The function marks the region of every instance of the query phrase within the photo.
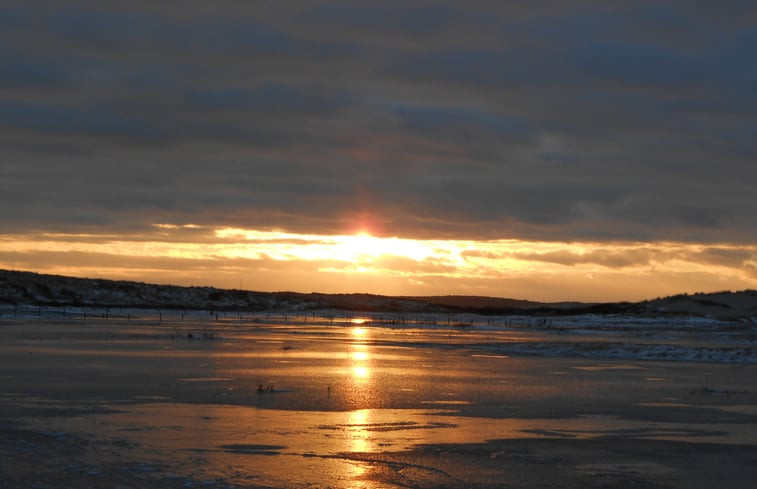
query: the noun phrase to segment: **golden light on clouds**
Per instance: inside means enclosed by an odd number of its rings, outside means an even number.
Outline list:
[[[5,268],[93,277],[264,290],[285,290],[352,293],[363,292],[392,295],[436,295],[457,294],[503,296],[544,300],[633,300],[697,290],[737,290],[757,287],[757,245],[662,242],[555,242],[506,239],[498,240],[426,240],[374,236],[364,233],[352,235],[323,235],[234,228],[213,228],[190,225],[157,224],[151,231],[140,235],[43,233],[19,235],[0,235],[0,267]]]
[[[213,231],[219,239],[230,240],[248,244],[232,250],[228,249],[229,253],[246,258],[256,258],[262,253],[274,259],[283,260],[295,259],[314,260],[337,260],[351,263],[364,267],[375,261],[378,257],[389,254],[408,258],[417,261],[421,261],[434,257],[434,252],[426,243],[417,240],[373,237],[363,232],[353,235],[339,235],[329,236],[287,233],[275,231],[253,231],[231,228],[224,228]]]

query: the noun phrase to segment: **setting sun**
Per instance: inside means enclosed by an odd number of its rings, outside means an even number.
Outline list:
[[[183,285],[211,285],[229,288],[334,292],[366,292],[389,295],[441,295],[451,293],[551,300],[623,300],[642,299],[686,291],[757,288],[757,245],[712,244],[708,245],[677,242],[638,243],[634,242],[559,242],[515,240],[438,240],[372,236],[368,234],[344,235],[299,234],[281,231],[155,224],[153,233],[133,237],[94,233],[80,234],[50,233],[0,236],[0,268],[25,269],[46,273],[172,283]],[[355,325],[365,318],[356,318]]]

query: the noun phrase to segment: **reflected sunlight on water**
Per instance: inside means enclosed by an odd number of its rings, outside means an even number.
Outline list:
[[[173,337],[173,329],[187,326],[178,324],[143,331],[139,338],[126,326],[119,337],[107,322],[24,324],[15,337],[8,338],[9,325],[0,348],[4,361],[15,369],[3,371],[2,405],[10,412],[29,413],[11,421],[48,437],[55,441],[84,439],[92,447],[108,447],[97,452],[99,466],[73,452],[66,464],[99,468],[149,466],[166,474],[180,474],[185,482],[215,480],[248,488],[252,482],[259,487],[395,487],[374,482],[399,470],[405,487],[435,487],[427,481],[449,469],[448,459],[430,457],[429,470],[392,462],[417,447],[461,445],[460,461],[471,455],[465,445],[493,440],[626,440],[666,440],[693,443],[755,445],[757,436],[752,418],[757,405],[742,386],[727,396],[714,388],[751,385],[755,366],[724,367],[635,362],[605,359],[599,364],[590,360],[497,355],[448,346],[489,341],[509,342],[515,333],[484,330],[459,333],[381,328],[375,325],[341,324],[331,327],[242,327],[223,330],[223,341],[190,341]],[[713,389],[682,398],[702,377],[704,371]],[[680,412],[700,415],[707,424],[674,417]],[[25,385],[37,397],[15,392]],[[727,417],[712,418],[717,409],[726,412]],[[58,380],[63,374],[69,382],[63,386]],[[644,414],[638,420],[625,414]],[[30,330],[40,338],[30,341]]]
[[[353,361],[367,361],[368,359],[368,353],[364,351],[355,351],[351,353],[350,357],[351,357]]]
[[[356,365],[352,367],[352,373],[354,378],[359,381],[364,380],[370,377],[370,373],[369,369],[365,366],[361,365]]]
[[[354,381],[363,384],[371,376],[370,361],[370,346],[363,341],[350,344],[350,354],[351,368],[350,370]],[[369,333],[368,328],[360,327],[356,327],[351,329],[351,334],[353,338],[357,338],[361,340],[365,340]],[[370,390],[372,386],[362,385],[360,391],[352,391],[358,396],[362,393],[366,398],[371,397]]]
[[[352,336],[356,338],[361,339],[368,333],[368,329],[364,327],[354,327],[351,331]],[[352,322],[358,321],[362,321],[358,323],[355,324],[363,324],[365,320],[357,320],[353,319]]]
[[[349,413],[347,432],[349,437],[345,452],[368,453],[374,451],[375,447],[366,428],[371,422],[371,410],[357,410]],[[364,463],[353,463],[351,466],[351,473],[347,476],[354,479],[359,479],[365,475],[368,469]]]

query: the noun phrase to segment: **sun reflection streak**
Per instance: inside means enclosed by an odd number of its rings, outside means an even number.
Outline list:
[[[361,327],[354,327],[350,329],[350,335],[352,340],[349,344],[350,351],[349,356],[349,369],[351,389],[350,390],[350,401],[352,405],[357,406],[364,405],[367,401],[373,397],[372,385],[369,381],[372,375],[370,344],[366,341],[370,333],[369,328]]]
[[[351,358],[356,361],[364,361],[368,360],[368,353],[364,351],[355,351],[351,353]]]
[[[368,367],[364,365],[354,365],[352,368],[352,373],[355,380],[362,381],[367,380],[370,376],[370,371]]]
[[[367,328],[361,327],[353,327],[351,331],[352,336],[358,339],[363,339],[363,338],[367,333]]]
[[[369,453],[374,451],[374,444],[366,427],[371,423],[371,411],[367,409],[363,409],[350,412],[348,420],[349,430],[349,436],[347,450],[348,452],[365,453]],[[367,472],[369,467],[364,463],[356,462],[351,465],[351,472],[349,476],[354,479],[362,478]]]
[[[363,384],[371,377],[369,347],[364,341],[369,333],[368,328],[360,327],[355,327],[351,329],[351,336],[355,341],[351,345],[350,361],[352,362],[351,369],[353,380],[359,383]]]
[[[348,421],[350,436],[348,450],[352,452],[368,452],[372,451],[372,444],[370,440],[370,435],[366,428],[370,423],[371,410],[367,409],[363,409],[350,412]]]

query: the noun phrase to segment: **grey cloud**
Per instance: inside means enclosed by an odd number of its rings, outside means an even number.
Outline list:
[[[127,139],[153,139],[159,136],[157,129],[149,121],[131,118],[100,107],[83,108],[45,105],[18,104],[0,105],[0,124],[21,129],[26,129],[43,133],[54,133],[58,134],[77,133],[95,136],[104,136]]]
[[[751,261],[757,261],[757,249],[753,248],[733,248],[709,247],[698,253],[694,254],[689,258],[693,261],[700,262],[729,267],[748,269],[755,266],[748,263]]]
[[[19,54],[9,50],[0,45],[0,65],[4,67],[0,74],[0,87],[7,89],[48,89],[67,85],[70,81],[66,69],[49,62],[26,59]]]
[[[479,258],[496,259],[501,258],[507,255],[507,253],[502,253],[488,252],[477,250],[469,249],[471,250],[465,250],[459,254],[465,258]]]
[[[596,264],[608,267],[619,268],[632,266],[647,265],[654,259],[659,259],[659,252],[644,250],[628,250],[619,252],[611,251],[596,251],[584,254],[567,251],[559,251],[540,253],[516,253],[512,255],[518,259],[540,261],[568,266],[572,266],[580,264]]]
[[[267,113],[285,111],[308,114],[313,113],[334,113],[350,105],[350,99],[349,94],[312,86],[300,87],[277,83],[266,83],[258,87],[218,87],[190,89],[185,93],[185,100],[189,105],[218,110],[244,111],[255,110],[266,111]]]
[[[3,252],[0,256],[4,262],[13,264],[21,269],[45,268],[54,267],[62,263],[72,267],[95,267],[125,269],[147,269],[169,271],[182,270],[186,271],[203,269],[218,265],[217,261],[205,259],[190,259],[159,257],[145,257],[86,252],[64,252],[37,251],[28,253],[20,252]],[[235,260],[224,260],[224,266],[231,266],[235,265]]]
[[[301,231],[341,229],[351,215],[373,213],[387,234],[472,237],[536,237],[546,239],[667,239],[752,242],[757,238],[755,182],[757,68],[748,61],[757,45],[756,10],[749,2],[731,1],[718,8],[672,1],[628,3],[585,2],[414,2],[412,6],[395,2],[292,2],[251,6],[235,2],[185,2],[181,9],[151,2],[71,2],[7,3],[0,11],[4,42],[0,47],[0,157],[0,228],[96,225],[138,226],[141,220],[272,226]]]
[[[278,54],[294,52],[304,46],[296,42],[293,37],[274,27],[257,22],[251,18],[242,19],[224,16],[195,17],[190,24],[169,16],[123,9],[115,10],[61,7],[41,16],[39,23],[48,37],[64,40],[66,48],[79,48],[91,53],[114,51],[130,52],[153,48],[163,49],[180,48],[212,52],[239,54],[265,53]],[[144,52],[148,60],[150,52]]]
[[[491,137],[506,141],[511,140],[517,141],[531,139],[533,132],[528,123],[513,117],[509,117],[479,109],[442,107],[400,106],[391,111],[401,119],[405,130],[413,133],[417,133],[427,137],[449,139],[464,139],[479,141]]]
[[[584,253],[579,253],[567,250],[562,250],[538,253],[503,253],[496,256],[469,252],[465,256],[491,258],[501,258],[505,256],[512,256],[521,260],[538,261],[568,266],[573,266],[583,264],[594,264],[612,268],[644,266],[676,260],[686,261],[699,264],[716,265],[741,270],[749,270],[751,261],[757,258],[754,247],[745,246],[743,247],[708,247],[699,252],[680,251],[673,248],[669,249],[639,248],[635,247],[619,251],[613,250],[600,250]]]
[[[339,29],[349,28],[358,31],[372,30],[382,33],[388,30],[415,33],[436,33],[445,26],[455,21],[458,15],[465,13],[459,9],[455,9],[448,5],[410,5],[400,6],[387,1],[386,3],[361,5],[352,3],[347,4],[327,5],[316,6],[305,14],[306,20],[324,24]]]

